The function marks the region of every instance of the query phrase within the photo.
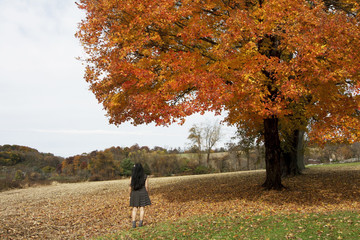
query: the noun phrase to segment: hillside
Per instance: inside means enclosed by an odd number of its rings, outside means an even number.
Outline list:
[[[64,158],[55,156],[50,153],[42,153],[35,149],[30,147],[15,145],[0,145],[0,191],[12,188],[18,188],[35,184],[44,183],[48,182],[46,180],[50,177],[52,173],[56,173],[63,162]]]
[[[56,167],[64,159],[61,157],[57,157],[50,153],[42,153],[35,149],[30,147],[15,145],[0,145],[0,166],[12,166],[17,165],[21,167],[36,168],[41,168],[47,166]]]

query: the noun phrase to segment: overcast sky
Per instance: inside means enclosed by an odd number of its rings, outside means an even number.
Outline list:
[[[0,145],[13,144],[28,146],[37,149],[41,152],[52,153],[56,155],[65,157],[116,146],[126,147],[137,143],[141,146],[173,148],[178,147],[183,148],[187,146],[188,131],[193,124],[200,124],[214,119],[213,115],[190,117],[183,126],[175,125],[168,127],[156,127],[152,125],[144,125],[135,127],[127,123],[123,124],[118,127],[109,124],[104,111],[93,95],[88,89],[88,85],[83,78],[83,67],[80,61],[74,59],[83,54],[83,50],[78,40],[74,36],[79,22],[84,15],[77,7],[74,0],[0,0]],[[227,142],[234,132],[233,128],[223,127],[224,138],[223,142]]]

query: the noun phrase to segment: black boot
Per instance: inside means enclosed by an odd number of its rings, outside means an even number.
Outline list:
[[[142,227],[143,225],[143,220],[140,220],[139,223],[139,227]]]
[[[136,228],[136,221],[132,221],[132,228]]]

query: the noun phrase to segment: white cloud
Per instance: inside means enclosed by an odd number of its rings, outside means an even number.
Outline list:
[[[165,133],[161,132],[156,132],[152,130],[146,130],[138,131],[140,130],[134,131],[122,131],[120,130],[116,131],[99,129],[97,130],[90,130],[68,129],[30,129],[29,132],[42,133],[53,133],[57,134],[76,135],[112,135],[127,136],[131,135],[142,136],[180,136],[181,138],[181,134],[177,134],[169,132]]]

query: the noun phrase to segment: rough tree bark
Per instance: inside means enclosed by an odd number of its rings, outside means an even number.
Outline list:
[[[304,140],[304,131],[302,130],[294,130],[296,131],[292,132],[291,138],[286,140],[286,144],[288,144],[288,150],[283,151],[281,162],[282,160],[281,167],[282,175],[283,177],[300,175],[301,174],[303,169],[305,169],[304,160],[303,144]]]
[[[278,118],[272,117],[273,118],[264,119],[264,130],[265,146],[266,152],[265,156],[266,168],[266,179],[263,185],[266,189],[280,190],[284,187],[281,182],[281,176],[280,159],[281,149],[278,128]]]

